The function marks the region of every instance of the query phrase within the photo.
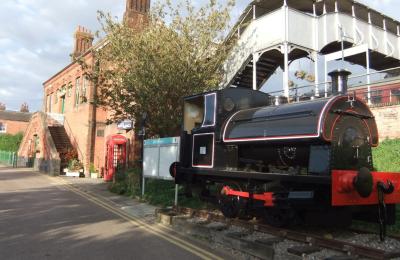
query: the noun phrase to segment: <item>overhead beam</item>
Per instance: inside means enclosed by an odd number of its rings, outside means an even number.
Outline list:
[[[361,45],[345,49],[344,50],[344,57],[346,57],[356,55],[361,53],[365,53],[368,49],[368,44],[364,44],[362,45]],[[333,53],[325,55],[325,61],[329,62],[330,61],[337,60],[342,58],[342,51],[338,51]]]

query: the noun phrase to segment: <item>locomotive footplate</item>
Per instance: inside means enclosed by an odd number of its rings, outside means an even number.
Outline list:
[[[266,172],[252,171],[230,170],[225,170],[198,168],[197,169],[180,167],[178,166],[175,172],[178,174],[177,178],[184,178],[184,176],[191,175],[200,177],[203,176],[222,178],[248,179],[271,181],[277,180],[282,181],[287,181],[301,183],[323,184],[330,185],[331,183],[331,176],[305,175],[297,175],[278,173]]]

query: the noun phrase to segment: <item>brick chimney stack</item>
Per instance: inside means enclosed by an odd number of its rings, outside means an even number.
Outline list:
[[[82,26],[78,26],[74,34],[74,41],[75,41],[74,45],[74,49],[72,55],[72,60],[73,60],[83,54],[89,49],[92,47],[93,39],[94,41],[94,36],[91,31]]]
[[[125,23],[130,27],[135,30],[140,30],[148,21],[148,15],[150,8],[150,0],[127,0],[126,3],[126,9],[124,15],[124,23]]]

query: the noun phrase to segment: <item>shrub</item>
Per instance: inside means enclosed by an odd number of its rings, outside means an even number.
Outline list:
[[[23,133],[18,133],[14,135],[8,134],[0,134],[0,150],[5,151],[17,152],[18,150],[23,137]]]
[[[77,171],[83,168],[83,164],[77,159],[73,159],[68,162],[68,170],[71,171]]]
[[[114,182],[109,186],[110,191],[119,194],[123,194],[129,196],[135,197],[140,195],[140,169],[138,168],[131,168],[124,171],[122,170],[116,172]]]
[[[60,156],[65,159],[65,160],[69,162],[70,161],[75,160],[73,159],[78,160],[78,154],[76,150],[77,149],[69,149],[63,152],[61,152]]]
[[[146,179],[145,190],[145,195],[141,198],[152,205],[163,206],[171,206],[174,204],[175,192],[175,183],[170,180]],[[114,193],[134,197],[141,197],[141,191],[140,187],[141,183],[140,168],[130,168],[130,169],[116,173],[115,181],[109,185],[109,190]],[[188,198],[185,196],[179,196],[179,205],[184,207],[203,208],[209,207],[211,206],[201,201],[198,197]],[[184,194],[184,187],[179,185],[179,194]]]
[[[390,140],[388,139],[381,142],[379,146],[373,149],[373,159],[374,167],[376,171],[396,172],[400,172],[400,139],[396,139]]]
[[[90,173],[98,173],[98,170],[93,163],[90,163],[89,169]]]

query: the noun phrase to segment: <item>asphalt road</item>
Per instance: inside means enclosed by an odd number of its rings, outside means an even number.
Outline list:
[[[189,241],[175,240],[173,235],[162,232],[151,232],[153,227],[144,227],[140,224],[120,216],[113,211],[112,206],[103,206],[72,191],[58,182],[58,178],[44,176],[27,170],[19,170],[0,167],[0,259],[164,259],[186,259],[219,258],[213,253],[198,245],[192,245]]]

